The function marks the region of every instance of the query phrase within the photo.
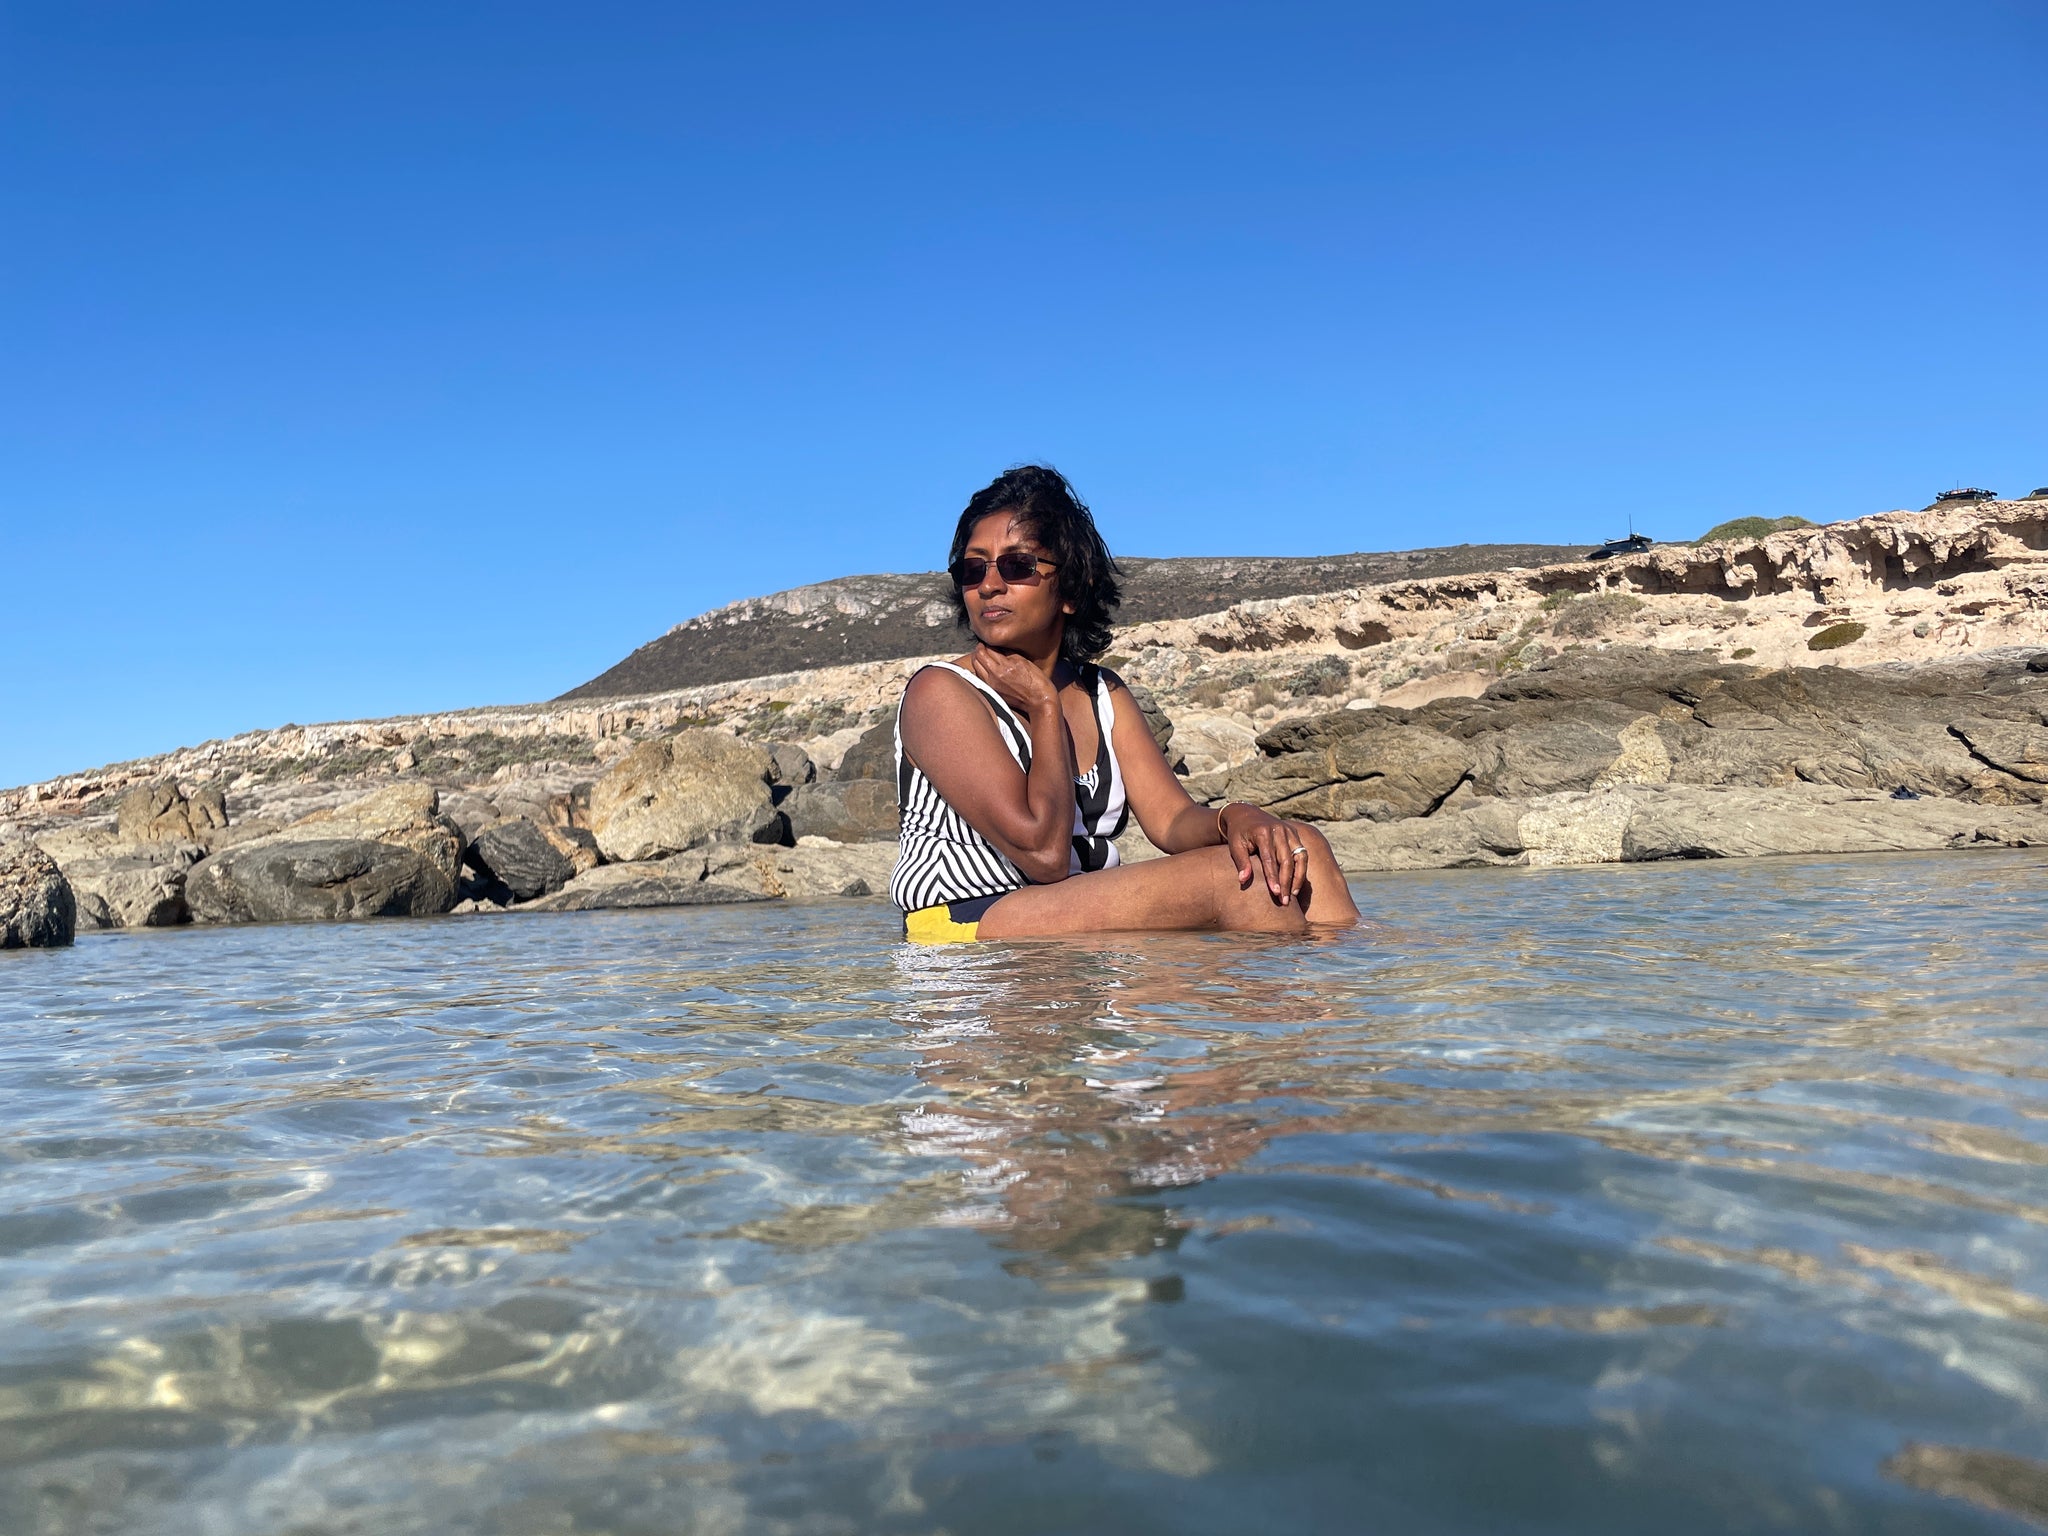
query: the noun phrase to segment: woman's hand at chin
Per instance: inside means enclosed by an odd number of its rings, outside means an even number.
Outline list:
[[[975,674],[997,692],[1011,706],[1028,716],[1045,709],[1057,707],[1057,693],[1050,679],[1034,665],[1020,657],[993,649],[984,643],[977,646],[968,659]]]

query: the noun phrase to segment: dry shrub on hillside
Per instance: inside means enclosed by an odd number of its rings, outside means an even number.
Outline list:
[[[1612,626],[1643,608],[1641,600],[1627,593],[1603,592],[1579,598],[1562,606],[1551,621],[1551,629],[1556,635],[1580,639],[1595,638]]]
[[[1845,622],[1827,626],[1812,636],[1807,643],[1810,651],[1823,651],[1843,647],[1861,639],[1866,632],[1866,625],[1854,622]]]

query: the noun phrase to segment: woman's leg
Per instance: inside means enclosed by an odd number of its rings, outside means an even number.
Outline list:
[[[1361,916],[1327,839],[1318,829],[1305,823],[1289,821],[1288,826],[1297,833],[1296,843],[1308,849],[1309,873],[1299,899],[1303,913],[1310,925],[1351,926],[1360,921]]]
[[[1135,930],[1215,930],[1301,934],[1312,924],[1356,922],[1358,915],[1325,841],[1313,832],[1302,841],[1311,851],[1311,881],[1323,883],[1319,893],[1304,889],[1304,899],[1282,905],[1275,901],[1260,877],[1242,889],[1228,849],[1213,847],[1078,876],[1049,885],[1032,886],[1007,894],[981,917],[978,933],[984,939]],[[1338,909],[1330,918],[1322,914],[1332,905]]]

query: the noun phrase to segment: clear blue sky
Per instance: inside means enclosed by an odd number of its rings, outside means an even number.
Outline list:
[[[1593,540],[1635,526],[1671,538],[1750,511],[1830,519],[1923,502],[1956,479],[2018,493],[2048,480],[2048,10],[2035,0],[1928,3],[1109,5],[239,4],[12,0],[0,28],[0,785],[26,781],[256,726],[553,696],[704,607],[840,573],[933,567],[964,496],[1009,462],[1043,457],[1068,470],[1125,553],[1319,552],[1489,540]]]

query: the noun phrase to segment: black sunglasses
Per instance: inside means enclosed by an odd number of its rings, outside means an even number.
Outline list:
[[[1016,583],[1036,580],[1041,564],[1057,571],[1057,564],[1043,556],[1021,551],[1010,551],[997,556],[993,562],[983,557],[965,556],[955,561],[948,570],[957,587],[964,588],[981,585],[992,562],[1000,577],[1007,583]]]

